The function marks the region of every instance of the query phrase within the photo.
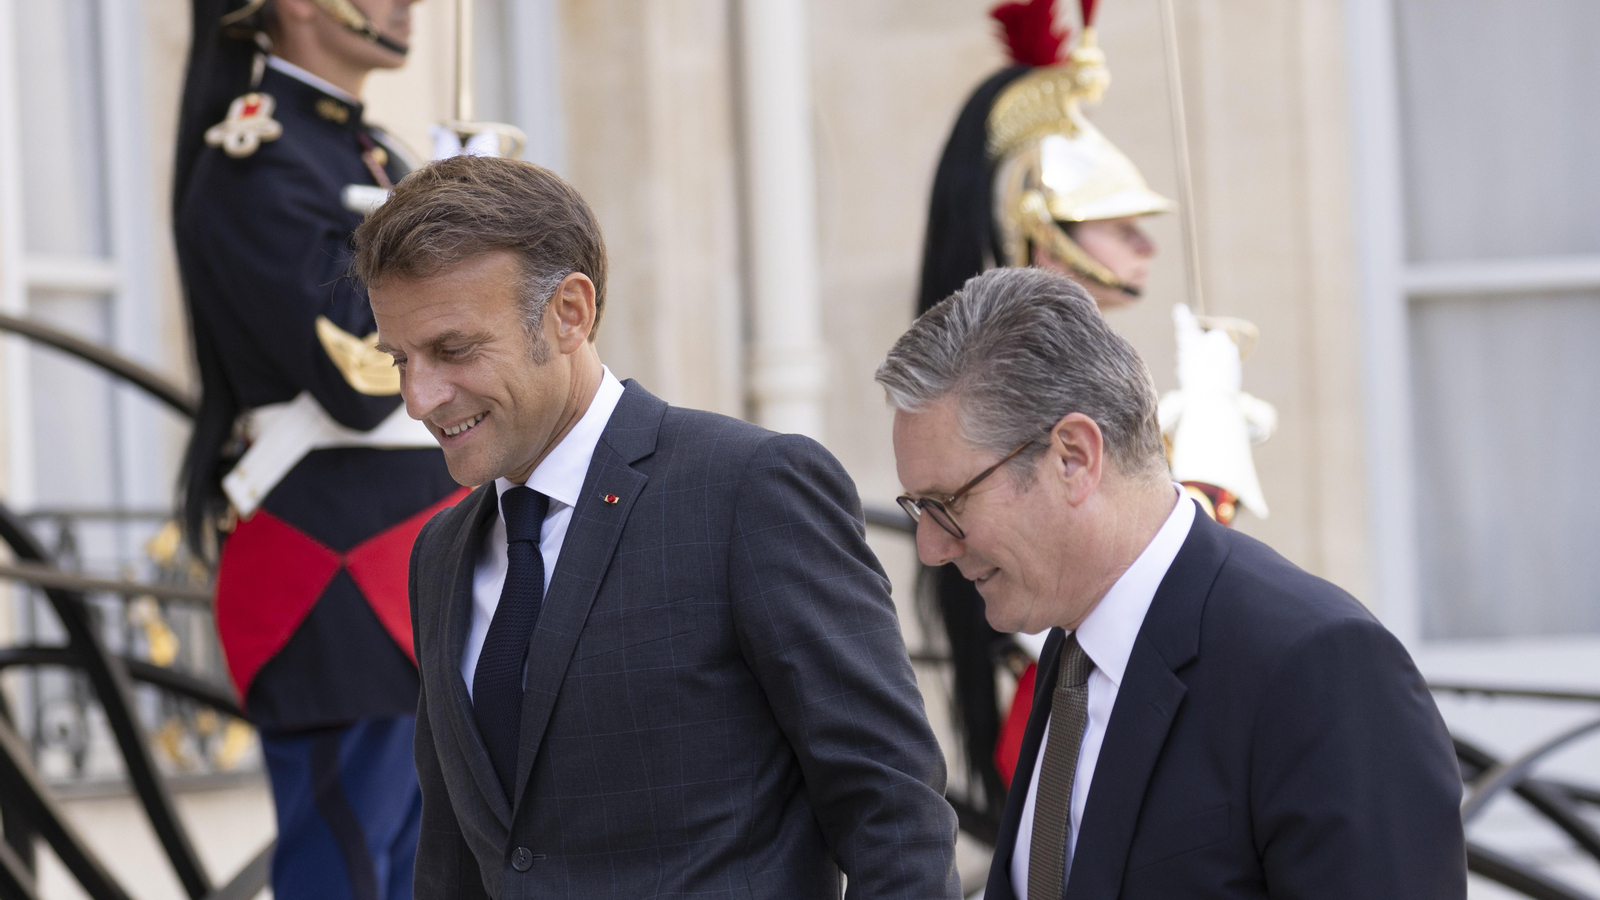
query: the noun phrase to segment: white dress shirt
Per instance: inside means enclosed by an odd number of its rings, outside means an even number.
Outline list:
[[[573,513],[599,439],[624,392],[622,384],[605,368],[600,386],[583,416],[532,472],[524,484],[549,498],[549,507],[540,532],[540,549],[544,572],[544,590],[548,590]],[[485,539],[474,571],[472,620],[461,661],[461,672],[471,697],[476,666],[503,589],[508,567],[507,528],[497,501],[496,517]],[[503,477],[495,481],[497,498],[516,484]]]
[[[1155,593],[1192,528],[1197,507],[1177,485],[1178,502],[1152,540],[1077,628],[1078,642],[1094,665],[1087,684],[1087,725],[1081,742],[1072,791],[1064,875],[1069,873],[1096,764],[1132,649]],[[1039,776],[1048,740],[1048,722],[1036,759],[1020,821],[1010,868],[1013,890],[1017,900],[1028,900],[1028,872]]]

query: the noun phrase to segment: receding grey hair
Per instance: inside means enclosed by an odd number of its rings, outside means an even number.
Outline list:
[[[875,374],[893,408],[914,414],[947,397],[955,399],[962,436],[971,444],[1003,456],[1033,438],[1041,441],[1018,456],[1018,473],[1042,452],[1051,429],[1064,416],[1078,411],[1094,421],[1102,432],[1106,454],[1125,476],[1156,478],[1167,471],[1156,413],[1156,397],[1149,371],[1130,344],[1107,325],[1087,292],[1069,277],[1033,268],[999,268],[971,278],[959,291],[928,310],[899,338]]]

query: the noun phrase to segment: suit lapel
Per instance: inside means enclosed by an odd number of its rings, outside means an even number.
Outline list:
[[[518,761],[514,793],[520,804],[578,640],[632,508],[649,478],[630,466],[653,452],[666,405],[630,380],[597,445],[571,520],[530,645],[520,727]]]
[[[990,900],[1015,900],[1015,890],[1011,882],[1010,870],[1022,813],[1046,728],[1049,706],[1046,700],[1053,692],[1059,669],[1060,653],[1064,640],[1064,630],[1052,629],[1042,650],[1036,675],[1033,701],[1011,786],[1008,792],[984,897]]]
[[[456,534],[447,557],[452,563],[443,567],[444,579],[440,593],[446,600],[442,611],[444,640],[440,652],[432,655],[430,682],[448,685],[449,702],[441,704],[445,710],[460,753],[481,795],[504,827],[509,830],[511,823],[511,810],[478,731],[470,696],[460,670],[462,656],[470,629],[474,602],[474,574],[483,539],[498,509],[496,490],[492,482],[478,488],[466,502],[477,504],[468,513],[466,521]]]
[[[1135,642],[1098,757],[1065,892],[1068,900],[1117,896],[1129,851],[1148,784],[1187,689],[1178,672],[1198,656],[1200,622],[1206,598],[1226,556],[1221,527],[1198,510],[1194,525],[1155,594]]]

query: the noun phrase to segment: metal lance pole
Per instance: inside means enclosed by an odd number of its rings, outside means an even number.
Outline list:
[[[1203,288],[1190,152],[1188,141],[1183,86],[1176,21],[1172,0],[1159,0],[1162,20],[1171,117],[1177,163],[1181,218],[1191,305],[1197,316],[1206,316]]]
[[[508,158],[518,158],[527,144],[526,134],[514,125],[497,122],[480,122],[476,120],[475,98],[474,37],[474,0],[456,0],[455,9],[456,16],[455,33],[456,38],[454,75],[455,85],[453,109],[454,117],[444,124],[464,143],[479,135],[488,134],[495,136],[496,144],[492,154]]]

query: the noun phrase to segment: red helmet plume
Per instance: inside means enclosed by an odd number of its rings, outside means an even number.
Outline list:
[[[989,14],[1002,26],[1003,36],[1014,64],[1035,67],[1053,65],[1061,61],[1068,34],[1067,29],[1059,28],[1056,23],[1055,0],[1028,0],[1021,2],[1012,1],[998,4]],[[1094,0],[1083,0],[1087,6],[1092,6]]]

